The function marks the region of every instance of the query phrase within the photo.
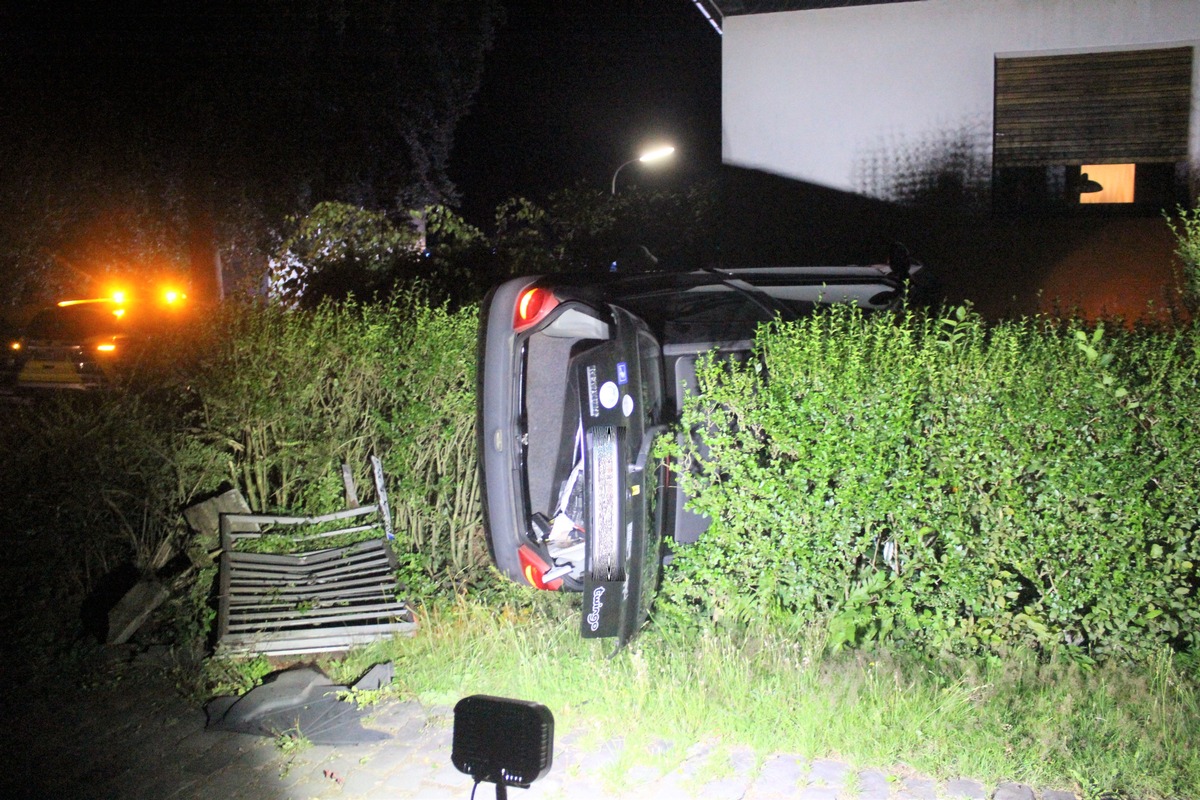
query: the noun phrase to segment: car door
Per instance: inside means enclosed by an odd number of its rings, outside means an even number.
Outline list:
[[[573,377],[579,396],[581,449],[583,464],[586,559],[584,577],[581,634],[586,638],[617,637],[620,645],[628,641],[645,621],[656,586],[661,557],[662,525],[658,516],[659,472],[651,457],[654,437],[666,429],[661,424],[663,393],[661,347],[644,322],[622,308],[610,306],[615,336],[580,354],[573,363]]]

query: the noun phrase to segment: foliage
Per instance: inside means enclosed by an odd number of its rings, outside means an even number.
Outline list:
[[[155,343],[159,346],[147,354],[136,379],[148,387],[164,386],[175,392],[189,439],[201,446],[208,459],[208,483],[201,490],[213,491],[224,481],[241,489],[253,509],[328,511],[335,509],[342,488],[336,465],[347,462],[362,471],[367,455],[381,444],[374,430],[375,408],[386,405],[386,395],[379,382],[374,348],[378,334],[352,305],[340,310],[328,305],[309,313],[289,313],[277,307],[252,307],[233,304],[217,309],[184,335]]]
[[[615,196],[580,185],[553,193],[544,208],[525,198],[512,198],[497,208],[495,247],[503,275],[526,274],[537,272],[580,271],[638,270],[651,268],[656,258],[661,268],[693,267],[715,258],[715,187],[704,183],[685,192],[642,192],[630,187]]]
[[[328,304],[309,312],[230,304],[143,342],[139,358],[118,383],[99,393],[41,397],[29,407],[14,407],[3,432],[6,457],[0,464],[0,484],[9,498],[0,513],[23,563],[44,563],[47,573],[14,571],[14,588],[28,580],[31,601],[70,606],[109,583],[114,573],[155,573],[177,555],[203,565],[216,544],[187,531],[180,509],[225,487],[238,487],[255,510],[322,513],[345,507],[339,465],[350,464],[361,493],[373,491],[366,456],[382,456],[398,535],[395,545],[406,574],[426,593],[449,582],[470,583],[485,563],[474,452],[474,364],[475,310],[432,306],[414,289],[382,305]],[[203,650],[213,618],[209,600],[215,569],[191,569],[170,608],[175,632],[186,654]]]
[[[5,19],[17,27],[4,32],[29,46],[0,49],[8,133],[0,167],[0,278],[4,302],[21,303],[89,292],[89,276],[109,271],[111,263],[130,264],[143,273],[161,268],[164,258],[181,267],[194,257],[220,252],[229,288],[258,290],[273,233],[283,220],[328,199],[386,212],[457,201],[457,191],[447,174],[457,123],[468,113],[481,80],[484,61],[504,14],[500,0],[359,0],[351,4],[298,0],[289,3],[241,3],[219,16],[191,5],[164,6],[161,20],[130,48],[127,33],[143,22],[132,9],[80,10],[72,29],[59,32],[52,48],[38,46],[49,29],[36,14]],[[172,31],[194,31],[194,46],[180,47]],[[147,57],[155,66],[154,76],[145,75]]]
[[[772,327],[760,336],[759,360],[742,367],[709,359],[698,372],[700,395],[687,402],[683,425],[694,434],[671,453],[681,464],[681,483],[714,525],[698,545],[680,549],[665,581],[660,616],[681,621],[695,615],[721,624],[755,619],[827,621],[833,646],[890,640],[929,651],[1009,653],[1031,646],[1047,653],[1062,648],[1082,658],[1137,657],[1163,646],[1194,650],[1200,621],[1200,521],[1197,517],[1200,429],[1194,398],[1200,378],[1200,330],[1120,332],[1027,320],[988,328],[963,309],[944,318],[867,316],[837,307],[807,320]]]
[[[6,498],[0,517],[14,544],[20,542],[30,561],[56,565],[52,575],[37,576],[38,586],[30,594],[80,598],[95,589],[102,578],[127,561],[144,571],[163,567],[187,535],[176,509],[199,488],[187,469],[186,444],[177,435],[160,405],[145,397],[102,394],[94,396],[47,397],[36,407],[10,413],[3,429],[5,458],[0,461],[0,488]]]
[[[326,298],[344,299],[353,291],[368,298],[381,288],[388,288],[397,277],[398,266],[420,246],[419,233],[410,225],[395,225],[386,215],[344,203],[320,202],[303,216],[292,216],[288,221],[289,231],[268,263],[268,281],[272,296],[289,306],[302,302],[311,307]]]
[[[1200,208],[1186,209],[1178,206],[1175,220],[1165,214],[1166,222],[1177,242],[1176,254],[1183,264],[1185,280],[1185,297],[1193,310],[1200,308]]]
[[[271,663],[264,655],[245,658],[213,657],[203,662],[200,672],[200,684],[197,688],[196,696],[201,699],[224,696],[239,696],[262,684],[263,679],[270,675],[273,670]]]
[[[379,434],[388,443],[383,464],[397,483],[392,503],[398,530],[411,553],[420,554],[426,575],[468,580],[488,562],[483,536],[475,440],[475,345],[479,317],[473,308],[457,311],[413,304],[404,323],[390,327],[386,340],[376,342],[381,382],[390,397],[388,411],[378,417]]]

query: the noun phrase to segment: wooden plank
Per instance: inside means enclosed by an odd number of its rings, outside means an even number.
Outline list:
[[[247,561],[241,560],[238,554],[232,554],[230,561],[236,574],[247,575],[255,574],[270,575],[283,575],[290,574],[317,577],[324,575],[334,575],[349,569],[375,567],[381,569],[390,569],[390,563],[380,556],[349,556],[332,561],[319,561],[307,564],[298,562],[289,563],[281,562]]]
[[[376,504],[383,522],[386,539],[390,541],[394,539],[393,523],[386,488],[382,466],[380,459],[374,455],[370,455],[370,461],[376,489]]]
[[[372,540],[351,545],[301,553],[268,553],[234,552],[234,558],[240,563],[248,564],[279,565],[299,564],[304,565],[334,560],[363,553],[370,553],[380,557],[386,557],[383,540]]]
[[[413,635],[417,627],[415,623],[392,625],[356,626],[343,630],[328,632],[313,632],[306,635],[296,632],[281,634],[241,634],[230,637],[219,645],[218,650],[223,654],[258,653],[269,655],[293,655],[318,652],[333,652],[345,650],[357,644],[368,644],[386,635]]]
[[[342,581],[335,584],[311,585],[292,585],[280,587],[275,584],[267,583],[235,587],[229,595],[231,603],[258,601],[279,597],[281,602],[290,598],[309,597],[335,597],[342,593],[356,593],[370,589],[374,589],[394,595],[395,582],[382,580],[372,577]]]
[[[253,614],[261,612],[281,610],[294,614],[308,613],[299,609],[300,605],[306,608],[335,608],[350,607],[369,602],[383,602],[402,608],[408,607],[403,601],[399,600],[390,592],[365,591],[358,593],[334,597],[301,597],[290,598],[286,601],[264,602],[260,600],[252,599],[230,604],[231,620],[234,616]]]
[[[335,581],[345,576],[368,574],[390,576],[391,570],[386,564],[374,564],[353,563],[337,568],[325,568],[319,571],[267,569],[231,568],[231,585],[251,585],[256,582],[283,583],[314,585]]]
[[[390,620],[411,618],[406,607],[387,604],[377,604],[372,606],[350,607],[342,613],[327,613],[325,609],[317,609],[315,613],[278,612],[264,611],[249,615],[238,615],[231,620],[230,632],[263,629],[269,622],[270,630],[284,629],[289,626],[314,628],[329,624],[343,624],[357,620]]]

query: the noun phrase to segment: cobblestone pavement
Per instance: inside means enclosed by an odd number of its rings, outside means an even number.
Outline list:
[[[4,701],[0,795],[9,798],[101,799],[134,798],[305,800],[312,798],[394,798],[398,800],[468,800],[473,782],[451,765],[452,709],[397,701],[382,703],[367,726],[391,733],[391,740],[365,745],[336,747],[311,745],[287,753],[267,737],[205,730],[205,712],[186,703],[158,673],[134,674],[123,679],[121,688],[89,691],[76,688]],[[1070,792],[1040,791],[1014,783],[992,788],[970,780],[935,781],[910,772],[857,771],[834,760],[807,760],[784,752],[760,762],[748,751],[716,749],[702,743],[692,746],[683,762],[666,772],[639,765],[628,770],[614,784],[612,767],[620,755],[621,742],[585,743],[581,737],[557,731],[551,772],[528,790],[509,789],[513,800],[552,798],[710,798],[717,800],[930,800],[950,798],[1009,800],[1076,800]],[[496,795],[494,787],[481,784],[475,797],[488,800]]]

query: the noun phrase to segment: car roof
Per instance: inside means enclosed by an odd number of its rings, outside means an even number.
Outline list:
[[[113,301],[80,301],[48,307],[38,312],[30,322],[25,331],[26,338],[67,341],[114,334],[123,331],[122,321],[113,314],[120,306]]]

